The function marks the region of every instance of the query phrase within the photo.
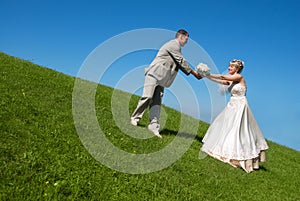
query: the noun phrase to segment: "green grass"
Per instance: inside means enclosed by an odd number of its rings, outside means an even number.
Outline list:
[[[200,160],[198,156],[202,138],[209,125],[198,120],[196,133],[187,133],[196,136],[191,145],[184,155],[171,165],[163,170],[146,174],[129,174],[110,169],[93,158],[85,148],[80,139],[75,128],[72,112],[72,96],[75,78],[60,73],[5,54],[0,52],[1,107],[0,114],[0,200],[273,200],[300,200],[300,153],[296,151],[269,141],[270,148],[267,153],[268,161],[262,164],[260,169],[249,174],[209,157]],[[166,120],[163,132],[163,139],[154,138],[139,140],[126,135],[115,125],[111,109],[111,99],[114,89],[98,84],[95,99],[95,107],[98,121],[107,138],[117,147],[131,153],[151,153],[159,150],[172,143],[178,130],[181,114],[177,111],[164,107]],[[134,96],[120,91],[119,96],[126,98],[130,97],[129,112],[133,110],[138,100],[138,96]],[[147,125],[147,113],[141,122],[142,126],[135,128],[140,132],[149,132],[142,127]],[[187,122],[195,122],[195,119],[187,118]],[[182,136],[183,142],[186,137]]]

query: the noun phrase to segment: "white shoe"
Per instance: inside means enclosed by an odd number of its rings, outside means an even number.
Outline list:
[[[159,132],[159,126],[158,128],[153,126],[153,124],[149,124],[151,125],[148,125],[148,130],[150,131],[156,136],[160,138],[162,138],[162,137]]]
[[[138,120],[136,119],[131,118],[130,122],[133,126],[137,126],[138,124]]]
[[[253,158],[253,169],[258,170],[259,168],[259,158],[255,158],[254,160]]]
[[[160,138],[162,138],[162,137],[158,131],[156,130],[151,130],[149,129],[154,135]]]
[[[265,150],[262,150],[260,153],[259,158],[260,156],[259,160],[260,158],[260,162],[266,162],[266,154]]]
[[[245,169],[244,170],[248,173],[252,172],[253,170],[253,160],[251,159],[249,159],[245,161]]]

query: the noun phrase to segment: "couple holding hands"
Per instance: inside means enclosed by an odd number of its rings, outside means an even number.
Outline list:
[[[149,115],[150,123],[147,128],[157,137],[162,138],[159,132],[160,128],[159,119],[164,87],[170,87],[176,76],[179,69],[187,75],[191,74],[198,79],[205,77],[217,83],[229,86],[228,91],[231,95],[230,99],[223,111],[216,117],[208,129],[203,139],[203,144],[200,151],[204,152],[213,157],[234,167],[240,167],[248,173],[259,168],[259,162],[264,162],[266,159],[265,152],[268,148],[267,143],[251,111],[246,98],[246,83],[244,77],[240,74],[244,67],[243,61],[235,59],[229,62],[228,71],[228,75],[214,74],[210,74],[209,69],[205,64],[199,64],[194,71],[184,59],[180,49],[187,43],[189,36],[187,31],[182,29],[177,31],[175,39],[169,41],[160,48],[156,56],[150,65],[145,70],[145,79],[143,93],[131,117],[130,121],[132,125],[136,126],[149,106]]]

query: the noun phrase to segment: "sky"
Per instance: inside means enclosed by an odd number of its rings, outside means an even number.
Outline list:
[[[1,24],[0,39],[0,51],[5,53],[72,76],[76,76],[89,56],[102,45],[108,43],[121,36],[140,32],[137,30],[160,30],[167,35],[148,35],[149,40],[144,40],[151,48],[147,50],[135,51],[115,59],[99,83],[117,88],[124,75],[128,77],[133,70],[137,72],[130,78],[138,83],[143,83],[143,76],[142,69],[151,62],[157,52],[155,48],[174,37],[170,32],[175,32],[179,29],[186,29],[190,35],[189,43],[182,48],[183,55],[195,64],[201,61],[201,56],[197,57],[190,51],[193,44],[197,43],[209,57],[219,72],[225,73],[230,60],[237,58],[245,61],[245,67],[242,73],[247,81],[247,98],[252,111],[265,137],[274,142],[300,151],[300,96],[299,89],[300,27],[300,1],[296,0],[275,1],[271,0],[261,0],[245,1],[233,0],[165,1],[154,0],[150,1],[118,1],[114,0],[106,1],[68,1],[64,0],[56,1],[32,1],[0,0],[0,20]],[[216,114],[211,114],[212,100],[210,83],[206,80],[197,80],[180,72],[177,81],[183,79],[188,82],[197,98],[200,109],[200,119],[210,123]],[[180,105],[176,100],[175,88],[166,89],[163,104],[176,108]],[[185,105],[186,113],[193,115],[194,106],[190,105],[188,99]],[[218,113],[226,105],[214,104]],[[114,48],[107,50],[108,54],[119,47],[118,42]],[[133,92],[141,96],[141,86]],[[155,41],[153,50],[147,42]],[[105,60],[104,56],[98,55],[100,63]],[[120,45],[131,47],[128,42]]]

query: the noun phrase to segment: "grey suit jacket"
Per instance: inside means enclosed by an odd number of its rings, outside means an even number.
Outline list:
[[[179,69],[183,71],[186,75],[189,75],[192,69],[191,68],[183,57],[182,53],[181,52],[181,47],[179,43],[176,39],[173,39],[166,43],[161,47],[153,61],[151,63],[149,67],[145,68],[145,75],[154,77],[158,82],[159,85],[165,87],[169,87],[173,82],[177,74],[178,70]]]

